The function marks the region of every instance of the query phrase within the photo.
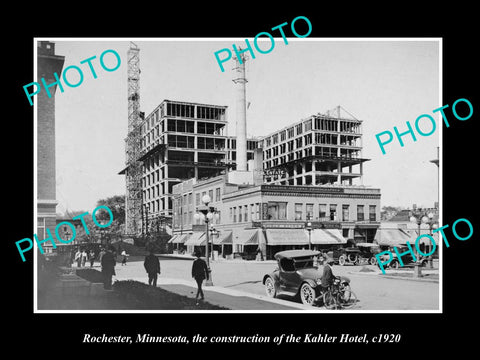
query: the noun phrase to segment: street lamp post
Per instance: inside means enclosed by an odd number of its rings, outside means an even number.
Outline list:
[[[426,213],[425,211],[419,210],[418,212],[413,214],[410,218],[410,222],[415,223],[418,225],[418,236],[422,235],[421,234],[421,223],[425,224],[429,226],[430,234],[431,235],[433,235],[432,229],[436,227],[436,223],[433,221],[434,215],[432,212]],[[433,260],[432,255],[429,255],[428,258],[429,267],[433,269]]]
[[[312,224],[309,220],[306,224],[305,228],[308,232],[309,236],[309,250],[311,250],[311,238]]]
[[[210,226],[210,233],[212,238],[211,243],[211,254],[212,262],[214,259],[214,249],[213,247],[214,243],[213,236],[219,235],[218,234],[218,232],[213,225],[212,223]]]
[[[198,208],[199,213],[195,213],[194,217],[196,220],[203,219],[205,223],[206,227],[206,232],[205,230],[206,238],[206,243],[205,254],[208,272],[209,272],[209,276],[205,284],[207,286],[213,286],[213,284],[210,266],[209,255],[209,222],[213,219],[214,215],[214,208],[208,206],[211,200],[209,195],[205,194],[202,198],[203,206]]]

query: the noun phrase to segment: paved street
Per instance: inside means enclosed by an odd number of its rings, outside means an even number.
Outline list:
[[[351,278],[351,288],[356,294],[360,305],[354,310],[439,310],[439,283],[430,281],[418,281],[384,277],[371,272],[360,272],[361,266],[342,266],[334,265],[333,270],[335,275],[342,275]],[[275,263],[270,261],[265,262],[245,261],[219,261],[211,262],[214,286],[222,290],[239,291],[251,294],[265,296],[265,291],[262,282],[263,275],[272,271],[275,267]],[[184,290],[185,295],[194,296],[195,285],[191,275],[191,260],[167,259],[161,259],[161,273],[158,284],[179,284],[188,285]],[[116,265],[117,280],[132,279],[146,281],[147,279],[142,261],[129,261],[126,266]],[[292,305],[301,305],[295,299],[284,296]],[[188,292],[188,286],[193,287]]]

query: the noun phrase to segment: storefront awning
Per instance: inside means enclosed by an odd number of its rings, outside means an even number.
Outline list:
[[[417,231],[409,229],[381,229],[381,228],[377,230],[374,241],[383,246],[391,246],[406,245],[407,240],[411,246],[415,246],[416,240],[418,237]],[[429,238],[423,235],[418,244],[422,244],[431,245],[431,242]],[[438,245],[438,233],[434,233],[433,235],[429,235],[435,240],[435,244]],[[421,234],[428,234],[428,232],[421,231]]]
[[[342,235],[338,229],[315,229],[311,231],[311,244],[329,245],[346,244],[347,241]]]
[[[193,232],[191,235],[190,233],[187,239],[186,238],[185,245],[188,246],[204,246],[206,243],[206,238],[204,235],[206,234],[203,232]]]
[[[173,235],[169,241],[167,242],[170,243],[174,243],[175,239],[179,236],[177,235]]]
[[[266,231],[267,241],[267,245],[309,245],[309,240],[308,235],[304,229],[267,229]]]
[[[215,245],[228,244],[232,244],[232,231],[222,231],[217,235],[213,236],[213,244]]]
[[[418,230],[406,229],[408,230],[402,230],[406,232],[410,235],[410,239],[409,241],[412,246],[414,245],[419,235],[418,234]],[[423,235],[427,234],[431,236],[435,241],[435,244],[438,245],[438,235],[440,234],[436,233],[430,234],[429,230],[427,229],[421,229],[419,234]],[[422,244],[431,245],[431,240],[426,236],[422,236],[419,241],[418,244]]]
[[[232,238],[233,244],[250,245],[255,245],[259,243],[258,236],[258,232],[262,230],[259,229],[241,229],[237,231],[233,231]]]
[[[391,246],[406,245],[407,240],[412,244],[412,238],[408,233],[401,229],[383,229],[379,228],[376,233],[374,240],[378,245],[385,246]],[[413,242],[414,244],[414,239]]]
[[[176,237],[174,241],[171,242],[173,243],[184,243],[189,236],[189,234],[178,234],[180,235],[175,235]]]

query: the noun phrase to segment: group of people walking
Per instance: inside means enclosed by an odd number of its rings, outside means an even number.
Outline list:
[[[87,254],[87,252],[84,248],[83,250],[77,249],[77,250],[74,254],[72,263],[76,264],[77,267],[85,267],[87,261],[91,262],[90,263],[90,267],[93,267],[94,262],[96,257],[95,254],[94,250],[90,250]]]
[[[195,253],[196,258],[193,262],[191,272],[192,276],[195,280],[197,284],[196,304],[199,305],[199,298],[204,301],[204,294],[202,288],[202,284],[204,280],[209,279],[209,270],[205,261],[201,257],[200,251]],[[148,281],[149,285],[156,287],[157,283],[158,276],[161,272],[161,269],[159,259],[154,254],[152,249],[145,258],[144,263],[144,267],[148,275]]]
[[[115,268],[117,262],[116,249],[111,245],[106,248],[101,248],[98,257],[100,263],[104,281],[104,289],[108,290],[112,290],[112,277],[116,275]],[[196,259],[193,262],[191,272],[192,278],[194,278],[197,284],[196,302],[198,306],[199,299],[204,301],[204,294],[202,288],[203,281],[209,279],[209,270],[205,261],[201,257],[201,252],[195,252]],[[144,260],[144,267],[147,273],[149,285],[156,287],[158,276],[161,272],[160,261],[151,249]],[[87,261],[90,261],[90,266],[93,267],[94,262],[97,258],[96,253],[92,250],[88,252],[84,249],[77,249],[74,256],[74,262],[78,268],[84,267]],[[121,253],[122,259],[121,264],[126,266],[127,255],[125,251]]]

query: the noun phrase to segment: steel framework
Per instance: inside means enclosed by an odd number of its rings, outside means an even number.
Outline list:
[[[131,235],[138,235],[141,230],[141,223],[142,193],[141,188],[142,162],[138,160],[141,156],[141,125],[143,116],[140,110],[140,59],[139,55],[140,49],[135,43],[131,42],[129,50],[127,51],[128,67],[128,134],[125,140],[126,144],[126,206],[125,233]]]

